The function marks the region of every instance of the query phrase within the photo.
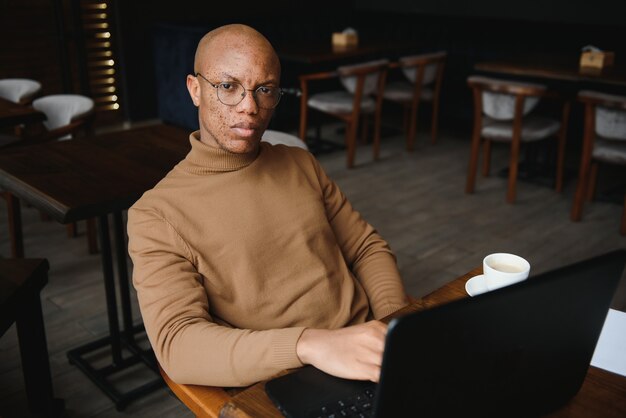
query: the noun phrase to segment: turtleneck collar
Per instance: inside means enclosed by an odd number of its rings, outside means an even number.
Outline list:
[[[258,152],[255,154],[237,154],[226,151],[216,147],[212,147],[200,141],[200,132],[195,130],[190,136],[191,150],[183,162],[181,168],[187,171],[197,174],[205,174],[217,172],[226,172],[235,171],[248,166],[258,157]]]

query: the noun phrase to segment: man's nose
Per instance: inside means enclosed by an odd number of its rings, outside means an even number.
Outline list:
[[[246,90],[245,95],[242,101],[238,104],[237,111],[244,112],[248,114],[257,114],[259,109],[254,96],[254,91]]]

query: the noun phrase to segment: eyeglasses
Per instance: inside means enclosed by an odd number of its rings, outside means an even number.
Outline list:
[[[251,91],[257,105],[263,109],[272,109],[277,106],[283,94],[280,88],[264,86],[260,86],[255,89],[246,89],[243,85],[238,82],[220,82],[215,84],[210,81],[200,73],[196,73],[195,76],[199,76],[209,83],[213,87],[217,90],[217,97],[220,102],[228,106],[235,106],[243,101],[248,91]]]

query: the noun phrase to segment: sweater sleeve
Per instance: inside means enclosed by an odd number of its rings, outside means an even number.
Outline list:
[[[396,259],[387,243],[372,226],[368,224],[352,206],[336,184],[328,178],[322,168],[318,166],[318,175],[323,192],[327,214],[339,246],[346,261],[351,270],[366,292],[374,318],[380,319],[407,305],[408,301],[396,262]]]
[[[172,379],[178,383],[218,386],[245,386],[270,377],[285,369],[303,366],[296,354],[296,344],[304,328],[290,328],[259,331],[233,328],[216,323],[210,314],[209,303],[202,276],[197,272],[192,255],[186,244],[170,224],[153,211],[130,208],[128,216],[129,252],[133,262],[133,279],[146,331],[159,363]]]

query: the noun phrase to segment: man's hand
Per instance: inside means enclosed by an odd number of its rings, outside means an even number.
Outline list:
[[[311,365],[327,373],[338,377],[378,382],[380,375],[385,338],[387,331],[387,325],[379,321],[371,321],[366,323],[335,330],[307,329],[303,332],[296,346],[296,352],[302,363]]]

